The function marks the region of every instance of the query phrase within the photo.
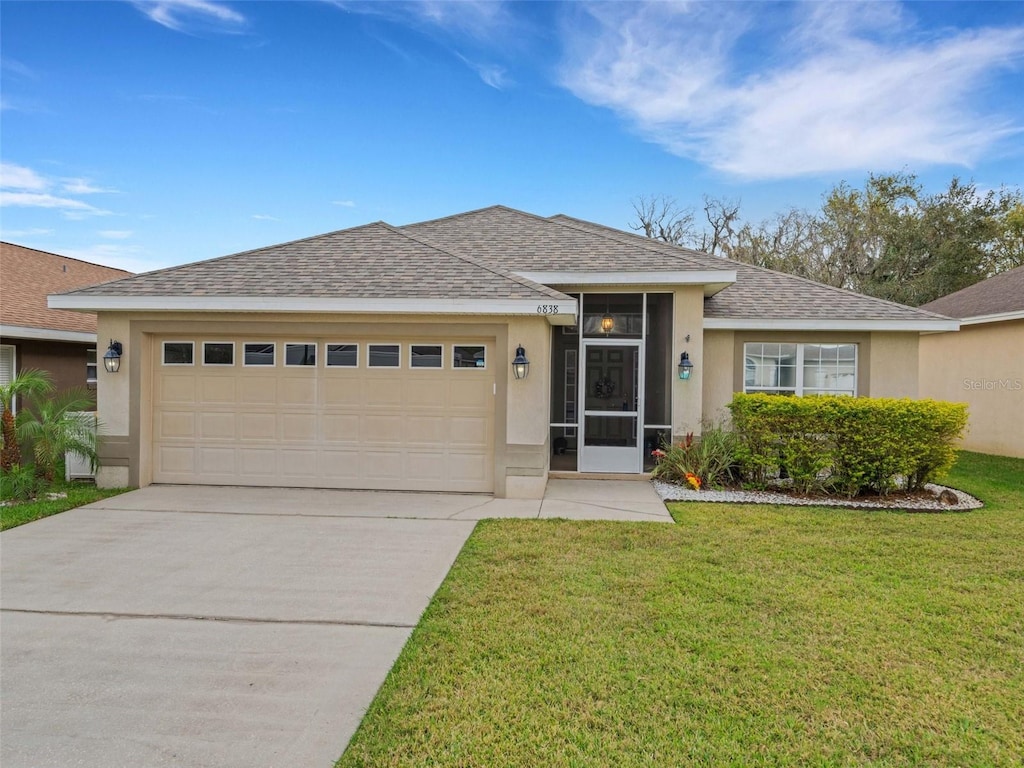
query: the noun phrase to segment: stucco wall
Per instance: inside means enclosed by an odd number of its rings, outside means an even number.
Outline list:
[[[919,397],[918,384],[918,360],[920,335],[916,333],[875,332],[871,334],[868,389],[862,393],[873,397],[914,398]]]
[[[679,438],[689,432],[700,434],[704,408],[703,404],[704,378],[709,371],[704,351],[703,310],[703,286],[686,286],[675,290],[673,301],[674,322],[673,339],[673,368],[677,365],[682,352],[686,350],[694,367],[691,378],[686,381],[680,380],[676,374],[673,378],[672,405],[672,431],[675,438]]]
[[[15,350],[16,371],[20,372],[29,369],[37,369],[49,372],[56,391],[62,391],[73,387],[87,388],[87,349],[96,348],[96,343],[80,343],[9,338],[0,338],[0,343],[13,346]]]
[[[726,407],[731,400],[735,391],[734,376],[735,332],[727,330],[709,330],[704,333],[703,353],[704,357],[703,390],[703,405],[705,418],[712,421],[728,420],[729,413]]]
[[[960,331],[922,336],[920,348],[920,393],[923,397],[969,404],[969,430],[963,442],[964,448],[978,452],[1019,457],[1024,457],[1024,320],[962,326]]]

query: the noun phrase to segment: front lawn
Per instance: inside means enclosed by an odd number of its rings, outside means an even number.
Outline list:
[[[984,499],[988,507],[970,513],[925,514],[711,504],[673,504],[677,525],[504,520],[481,522],[426,612],[338,766],[930,765],[1019,766],[1024,760],[1024,461],[964,454],[948,482]]]
[[[65,498],[47,499],[45,491],[35,500],[0,507],[0,530],[11,528],[125,492],[128,488],[112,489],[98,489],[90,483],[69,483],[67,484],[56,484],[51,490],[55,492],[68,494]]]

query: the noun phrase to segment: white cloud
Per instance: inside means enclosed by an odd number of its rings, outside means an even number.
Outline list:
[[[65,178],[61,180],[61,188],[65,193],[78,195],[85,194],[110,193],[115,193],[117,190],[98,187],[92,184],[90,180],[83,178]]]
[[[471,60],[461,54],[457,54],[460,59],[478,74],[482,81],[487,85],[497,90],[502,90],[512,84],[511,78],[509,77],[505,68],[499,65],[491,64],[482,64]]]
[[[108,239],[121,240],[130,238],[133,236],[134,232],[130,230],[102,230],[98,232],[99,236]]]
[[[147,259],[145,252],[137,246],[112,243],[102,243],[83,247],[54,247],[53,251],[75,259],[126,270],[135,273],[148,271],[169,265],[154,263],[151,259]]]
[[[109,215],[110,211],[103,210],[77,199],[52,194],[50,190],[54,186],[53,182],[27,167],[11,163],[1,163],[0,168],[0,207],[28,207],[60,210],[65,217],[71,219],[80,219],[88,216]],[[63,191],[74,194],[76,190],[81,193],[84,179],[65,179],[61,186]],[[88,191],[108,191],[90,187]],[[70,181],[78,184],[66,184]]]
[[[59,209],[67,214],[71,218],[76,218],[73,214],[107,215],[110,211],[105,211],[80,201],[68,198],[54,196],[47,193],[27,192],[21,192],[2,190],[0,194],[0,207],[29,207]]]
[[[253,214],[251,218],[257,220],[273,221],[277,221],[281,220],[276,217],[270,215],[262,214]]]
[[[779,6],[686,3],[610,4],[587,5],[585,14],[564,28],[567,50],[562,76],[564,85],[586,102],[611,108],[631,122],[646,137],[678,155],[697,159],[719,170],[747,178],[773,178],[856,169],[865,170],[943,163],[971,164],[1018,128],[1007,118],[980,112],[971,99],[998,69],[1015,65],[1024,57],[1024,27],[950,32],[924,40],[895,3],[813,3],[790,6],[793,17],[781,17]]]
[[[153,21],[171,30],[187,33],[193,26],[198,25],[223,31],[237,31],[244,27],[247,20],[243,15],[225,5],[207,0],[134,0],[135,7]]]
[[[351,208],[356,206],[355,202],[351,200],[336,200],[332,201],[332,205]]]
[[[49,183],[30,168],[11,163],[0,163],[0,186],[4,189],[31,191],[42,191],[48,187]]]
[[[31,229],[15,230],[3,230],[1,235],[5,238],[20,238],[46,236],[47,235],[53,234],[54,230],[43,228],[29,228]]]

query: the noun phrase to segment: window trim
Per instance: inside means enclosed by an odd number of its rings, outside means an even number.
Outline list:
[[[451,346],[451,370],[471,370],[480,371],[488,369],[488,359],[489,355],[486,343],[481,342],[477,343],[470,343],[465,342],[461,343],[453,343]],[[455,347],[480,347],[484,353],[484,366],[459,366],[455,365]]]
[[[235,341],[202,341],[202,364],[205,368],[207,366],[214,367],[234,367],[236,363],[235,345]],[[232,351],[231,355],[232,359],[232,363],[206,363],[206,350],[207,346],[212,344],[223,345],[230,345]]]
[[[86,387],[90,389],[95,389],[98,381],[98,363],[99,359],[98,352],[98,347],[88,347],[86,350]],[[90,366],[93,370],[93,376],[90,377],[89,372]],[[92,353],[92,363],[89,362],[89,354]]]
[[[265,368],[277,368],[276,342],[272,341],[248,341],[243,343],[242,367]],[[273,349],[273,360],[270,364],[252,363],[248,363],[246,359],[246,347],[250,345],[271,346]]]
[[[283,367],[288,368],[314,368],[318,367],[318,344],[313,341],[293,341],[283,343],[284,353],[282,357]],[[297,346],[308,347],[312,347],[314,359],[312,364],[298,363],[288,363],[288,351],[289,347],[299,347]]]
[[[402,344],[393,342],[376,342],[367,344],[367,368],[394,370],[402,369]],[[398,351],[398,364],[394,366],[388,365],[374,365],[371,356],[374,347],[397,347]]]
[[[860,374],[860,343],[850,341],[793,341],[772,340],[768,341],[744,341],[742,346],[743,368],[741,372],[742,392],[746,394],[766,393],[770,394],[780,392],[799,397],[821,395],[832,395],[857,397]],[[804,376],[805,347],[809,345],[821,345],[852,346],[854,350],[853,365],[853,382],[852,393],[848,390],[821,391],[820,388],[807,388],[816,390],[809,395],[805,395]],[[796,348],[796,355],[794,365],[794,374],[795,382],[793,387],[776,386],[748,387],[746,380],[746,372],[748,356],[747,347],[754,344],[793,344]]]
[[[195,364],[195,342],[188,340],[165,340],[161,342],[161,365],[169,367],[193,367]],[[169,344],[186,344],[190,345],[192,352],[192,361],[187,363],[168,363],[166,360],[166,346]]]
[[[324,342],[324,368],[351,369],[358,369],[360,366],[360,344],[357,342],[345,342],[340,341],[336,342]],[[350,346],[355,348],[355,365],[349,365],[331,364],[329,358],[330,352],[328,348],[332,346]]]
[[[431,343],[411,343],[408,345],[409,349],[409,353],[408,357],[410,370],[444,370],[445,354],[445,345],[442,343]],[[416,347],[433,347],[439,350],[439,360],[440,364],[436,366],[417,366],[413,365],[413,349]]]

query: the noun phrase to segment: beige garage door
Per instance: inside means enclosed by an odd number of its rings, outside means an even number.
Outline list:
[[[153,384],[153,482],[169,483],[484,492],[493,492],[495,381],[493,340],[458,339],[382,341],[318,339],[174,338],[156,339]]]

